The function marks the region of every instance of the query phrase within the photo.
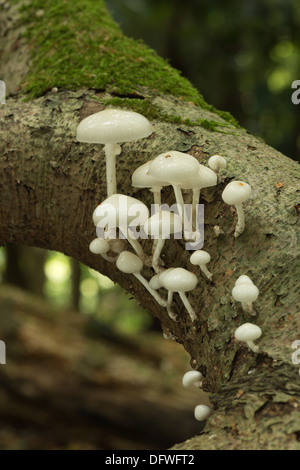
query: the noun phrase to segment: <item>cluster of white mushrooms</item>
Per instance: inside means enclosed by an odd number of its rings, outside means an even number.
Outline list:
[[[178,294],[193,323],[197,320],[197,315],[190,303],[186,294],[197,287],[198,279],[195,274],[181,267],[166,268],[160,256],[166,241],[171,235],[182,234],[185,240],[201,240],[201,235],[197,230],[197,210],[201,189],[217,185],[221,181],[220,170],[226,168],[226,159],[216,154],[208,159],[208,167],[200,164],[196,158],[188,154],[173,150],[165,152],[135,169],[132,175],[132,187],[141,189],[148,188],[153,194],[154,201],[151,217],[147,206],[138,199],[117,192],[116,166],[116,158],[121,152],[120,144],[148,137],[152,134],[151,125],[145,117],[135,112],[117,109],[105,109],[82,120],[77,128],[77,140],[81,142],[103,144],[106,158],[107,198],[98,205],[93,214],[93,219],[98,236],[90,244],[90,252],[101,255],[107,262],[114,262],[119,270],[125,273],[134,275],[154,298],[158,304],[167,309],[168,314],[172,320],[176,321],[176,314],[172,311],[173,293]],[[234,237],[238,237],[243,233],[245,226],[243,204],[251,195],[251,187],[243,181],[231,181],[225,188],[222,194],[223,201],[227,204],[235,206],[237,214],[237,221],[234,232]],[[257,299],[259,291],[247,275],[241,275],[231,293],[235,301],[241,302],[244,311],[252,315],[256,314],[252,304]],[[258,347],[252,342],[262,334],[260,328],[247,322],[234,332],[237,340],[246,342],[253,351],[257,352]],[[190,257],[191,264],[199,266],[204,276],[211,282],[213,274],[205,267],[211,260],[210,254],[203,250],[196,249]],[[185,231],[183,225],[185,206],[182,190],[190,190],[192,201],[192,226],[195,231]],[[173,187],[176,203],[174,211],[165,210],[161,203],[161,189],[169,185]],[[137,238],[145,238],[152,237],[152,253],[147,255]],[[210,413],[204,405],[198,405],[195,410],[195,419],[206,419]],[[142,274],[144,266],[153,270],[153,276],[148,280]],[[158,293],[159,288],[168,290],[165,297]],[[214,227],[216,235],[224,233],[220,227]],[[195,373],[199,383],[200,372],[190,371]]]

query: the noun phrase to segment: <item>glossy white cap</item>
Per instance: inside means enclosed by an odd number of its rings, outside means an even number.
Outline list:
[[[182,385],[185,387],[195,386],[200,387],[202,384],[201,380],[203,376],[202,376],[201,372],[194,370],[192,370],[185,373],[182,379]]]
[[[137,140],[149,136],[152,132],[151,126],[148,120],[143,116],[138,113],[131,111],[116,109],[106,109],[91,115],[81,121],[77,128],[76,139],[81,142],[106,144],[119,143]]]
[[[153,177],[149,175],[149,167],[152,162],[152,160],[150,160],[136,169],[133,173],[132,176],[132,186],[138,188],[148,188],[157,187],[157,188],[170,185],[169,184],[169,183],[162,181],[160,181]]]
[[[196,275],[185,269],[180,267],[178,268],[171,268],[163,272],[159,279],[162,283],[163,287],[169,291],[176,292],[185,292],[193,290],[196,287],[198,280]]]
[[[251,189],[250,185],[242,181],[231,181],[225,188],[222,194],[222,198],[225,203],[231,205],[240,204],[247,200],[251,195]]]
[[[176,151],[170,151],[161,154],[155,158],[152,162],[149,167],[149,175],[150,175],[158,180],[167,181],[170,183],[179,184],[187,180],[193,179],[194,175],[198,173],[199,169],[199,164],[196,158],[188,154]]]
[[[141,271],[143,267],[143,263],[141,259],[136,255],[133,253],[127,251],[123,251],[118,257],[116,263],[117,268],[121,271],[125,273],[133,274],[137,274]]]
[[[245,323],[236,329],[235,334],[235,338],[239,341],[245,342],[257,340],[262,335],[262,331],[260,327],[256,325],[249,323]]]
[[[190,262],[194,265],[199,265],[197,266],[204,265],[210,262],[211,258],[210,254],[207,252],[203,250],[196,250],[190,257]]]
[[[197,421],[203,421],[205,420],[211,415],[212,411],[210,407],[206,405],[197,405],[194,410],[194,416]]]

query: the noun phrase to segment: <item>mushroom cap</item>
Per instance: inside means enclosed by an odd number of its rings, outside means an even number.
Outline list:
[[[232,181],[226,186],[222,194],[222,198],[225,203],[231,205],[239,204],[244,202],[245,201],[250,197],[251,193],[251,186],[248,184],[242,181]]]
[[[238,327],[235,331],[235,338],[239,341],[247,342],[248,341],[253,341],[257,339],[262,335],[262,331],[260,327],[256,325],[250,323],[246,323]]]
[[[123,194],[113,194],[96,207],[93,214],[93,219],[94,225],[106,226],[107,225],[111,228],[119,227],[125,223],[129,224],[139,216],[139,225],[143,225],[149,218],[149,211],[146,205],[137,199]]]
[[[152,162],[152,160],[150,160],[136,169],[133,173],[132,176],[132,186],[138,188],[151,188],[155,187],[160,188],[164,186],[168,186],[170,184],[168,183],[163,181],[159,181],[155,178],[149,175],[149,167]]]
[[[211,257],[209,253],[203,250],[196,250],[190,257],[190,262],[194,265],[201,265],[209,263],[211,259]]]
[[[213,156],[209,158],[208,163],[209,167],[213,170],[216,171],[220,171],[218,170],[222,169],[226,168],[227,163],[225,158],[219,155],[213,155]]]
[[[193,179],[194,175],[199,172],[199,164],[196,158],[188,154],[176,151],[170,151],[161,154],[155,158],[152,162],[149,167],[149,175],[157,179],[157,180],[166,181],[176,184],[182,183],[184,181],[188,180]]]
[[[209,168],[208,168],[203,165],[199,164],[200,168],[196,176],[195,176],[190,180],[181,182],[179,186],[183,189],[201,189],[207,187],[215,186],[217,183],[217,177],[216,173]]]
[[[137,274],[141,271],[143,267],[143,263],[141,259],[135,254],[128,251],[123,251],[118,257],[116,263],[116,265],[120,271],[125,272],[123,273]]]
[[[259,292],[258,288],[252,283],[246,282],[239,282],[241,283],[236,284],[232,290],[232,295],[235,300],[240,302],[247,303],[253,302],[258,298]]]
[[[243,275],[239,276],[235,283],[235,285],[238,285],[242,283],[248,283],[253,284],[252,280],[246,275]]]
[[[182,231],[182,221],[181,217],[177,214],[169,211],[158,211],[148,219],[144,225],[144,230],[147,235],[151,235],[155,238],[169,238],[170,234],[177,233]]]
[[[136,140],[149,136],[152,132],[151,126],[148,120],[143,116],[138,113],[131,111],[116,109],[106,109],[91,115],[81,121],[78,126],[77,129],[76,139],[81,142],[90,143],[98,143],[102,144],[119,143]]]
[[[198,280],[196,275],[185,269],[180,267],[178,268],[171,268],[165,271],[160,275],[159,279],[163,287],[169,291],[176,292],[185,292],[193,290],[196,287]]]
[[[156,274],[150,279],[149,284],[149,285],[153,290],[157,290],[162,287],[162,285],[159,279],[159,275],[157,274]]]
[[[199,421],[203,421],[205,420],[211,415],[212,411],[210,407],[206,405],[197,405],[194,410],[194,415],[195,419]]]
[[[100,238],[96,238],[90,243],[89,248],[92,253],[97,254],[103,254],[107,253],[110,249],[109,243],[105,240]]]
[[[192,370],[185,373],[182,379],[182,385],[185,387],[189,387],[193,385],[198,387],[201,385],[201,381],[202,377],[203,377],[201,372],[194,370]]]

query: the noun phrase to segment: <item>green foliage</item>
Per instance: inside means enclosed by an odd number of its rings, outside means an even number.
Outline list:
[[[299,117],[300,105],[296,106],[291,102],[291,83],[300,79],[300,12],[298,0],[255,0],[248,2],[213,0],[206,2],[183,2],[167,0],[107,0],[108,6],[126,34],[143,39],[163,57],[168,58],[173,66],[179,69],[204,95],[208,102],[221,109],[228,109],[243,126],[286,154],[295,159],[300,156],[300,146]]]

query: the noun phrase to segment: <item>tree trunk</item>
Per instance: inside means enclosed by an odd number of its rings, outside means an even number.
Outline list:
[[[129,291],[160,321],[164,330],[170,330],[191,356],[191,366],[205,374],[204,389],[210,391],[215,410],[201,435],[173,448],[182,449],[300,449],[300,380],[297,366],[292,362],[292,344],[299,336],[299,168],[297,164],[236,125],[230,115],[213,110],[190,84],[151,50],[124,37],[105,11],[102,2],[75,2],[57,9],[49,7],[57,3],[34,1],[25,10],[21,23],[17,4],[2,3],[0,70],[10,95],[0,109],[1,136],[0,147],[1,188],[0,211],[0,243],[10,242],[60,251],[105,274]],[[196,273],[199,279],[197,288],[187,295],[198,316],[194,325],[175,294],[174,307],[179,321],[175,323],[133,276],[121,274],[114,265],[89,252],[89,243],[96,236],[91,217],[94,209],[106,196],[105,166],[103,146],[80,144],[75,139],[77,125],[86,116],[110,105],[138,110],[151,120],[154,132],[149,138],[122,145],[122,152],[117,161],[118,192],[139,198],[149,206],[153,196],[148,190],[134,190],[131,185],[131,172],[141,164],[163,152],[172,149],[189,153],[205,164],[210,156],[217,153],[226,157],[227,167],[219,186],[202,191],[200,202],[205,204],[205,249],[212,256],[209,268],[213,275],[212,284],[189,261],[189,254],[182,240],[169,240],[163,251],[164,266],[182,266]],[[246,181],[252,188],[252,198],[245,204],[246,230],[236,240],[233,235],[236,215],[234,208],[223,203],[221,195],[225,185],[233,179]],[[247,273],[259,288],[260,294],[255,304],[257,317],[249,317],[230,296],[237,276]],[[233,338],[235,329],[244,322],[254,322],[262,328],[259,353],[255,354]],[[163,190],[163,202],[174,203],[170,188]],[[144,250],[151,253],[151,241],[145,241]],[[217,224],[225,233],[217,236],[214,229]],[[148,280],[152,275],[148,267],[143,273]]]

